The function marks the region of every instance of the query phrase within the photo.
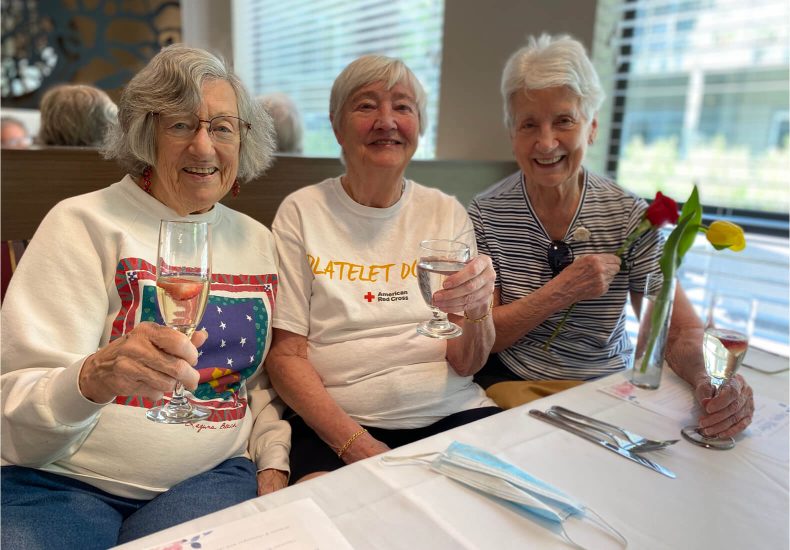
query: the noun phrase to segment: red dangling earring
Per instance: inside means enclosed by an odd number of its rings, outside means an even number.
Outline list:
[[[150,166],[146,166],[142,173],[143,185],[143,189],[146,193],[150,195],[151,193],[150,189],[152,184],[151,180],[152,170]]]
[[[235,180],[232,186],[232,193],[234,197],[236,197],[240,194],[241,188],[239,183],[238,180]]]

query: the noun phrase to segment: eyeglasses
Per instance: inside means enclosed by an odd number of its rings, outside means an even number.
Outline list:
[[[547,258],[548,264],[552,272],[552,277],[556,277],[560,272],[572,263],[574,258],[572,249],[570,247],[567,243],[561,240],[553,240],[550,244],[547,250]]]
[[[252,127],[249,123],[237,117],[225,115],[213,117],[209,120],[203,120],[193,113],[167,114],[152,112],[151,116],[156,116],[162,129],[166,135],[181,141],[191,140],[199,131],[202,124],[208,124],[208,134],[214,142],[225,144],[238,144]]]

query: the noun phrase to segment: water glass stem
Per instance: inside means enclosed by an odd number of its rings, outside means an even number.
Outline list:
[[[184,394],[184,387],[182,382],[176,381],[172,397],[170,401],[170,405],[176,407],[181,407],[187,405],[188,401]]]

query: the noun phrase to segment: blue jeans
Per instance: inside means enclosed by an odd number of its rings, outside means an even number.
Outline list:
[[[16,466],[0,467],[1,482],[0,545],[4,550],[69,549],[106,549],[236,504],[257,496],[256,468],[250,460],[245,458],[234,458],[225,461],[213,469],[185,480],[151,500],[139,500],[115,496],[78,480],[34,469]]]

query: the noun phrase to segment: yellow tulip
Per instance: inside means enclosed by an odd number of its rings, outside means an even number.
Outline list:
[[[706,238],[712,245],[718,249],[729,248],[734,251],[740,251],[744,249],[746,245],[743,229],[739,226],[733,223],[726,221],[713,221],[706,232]]]

